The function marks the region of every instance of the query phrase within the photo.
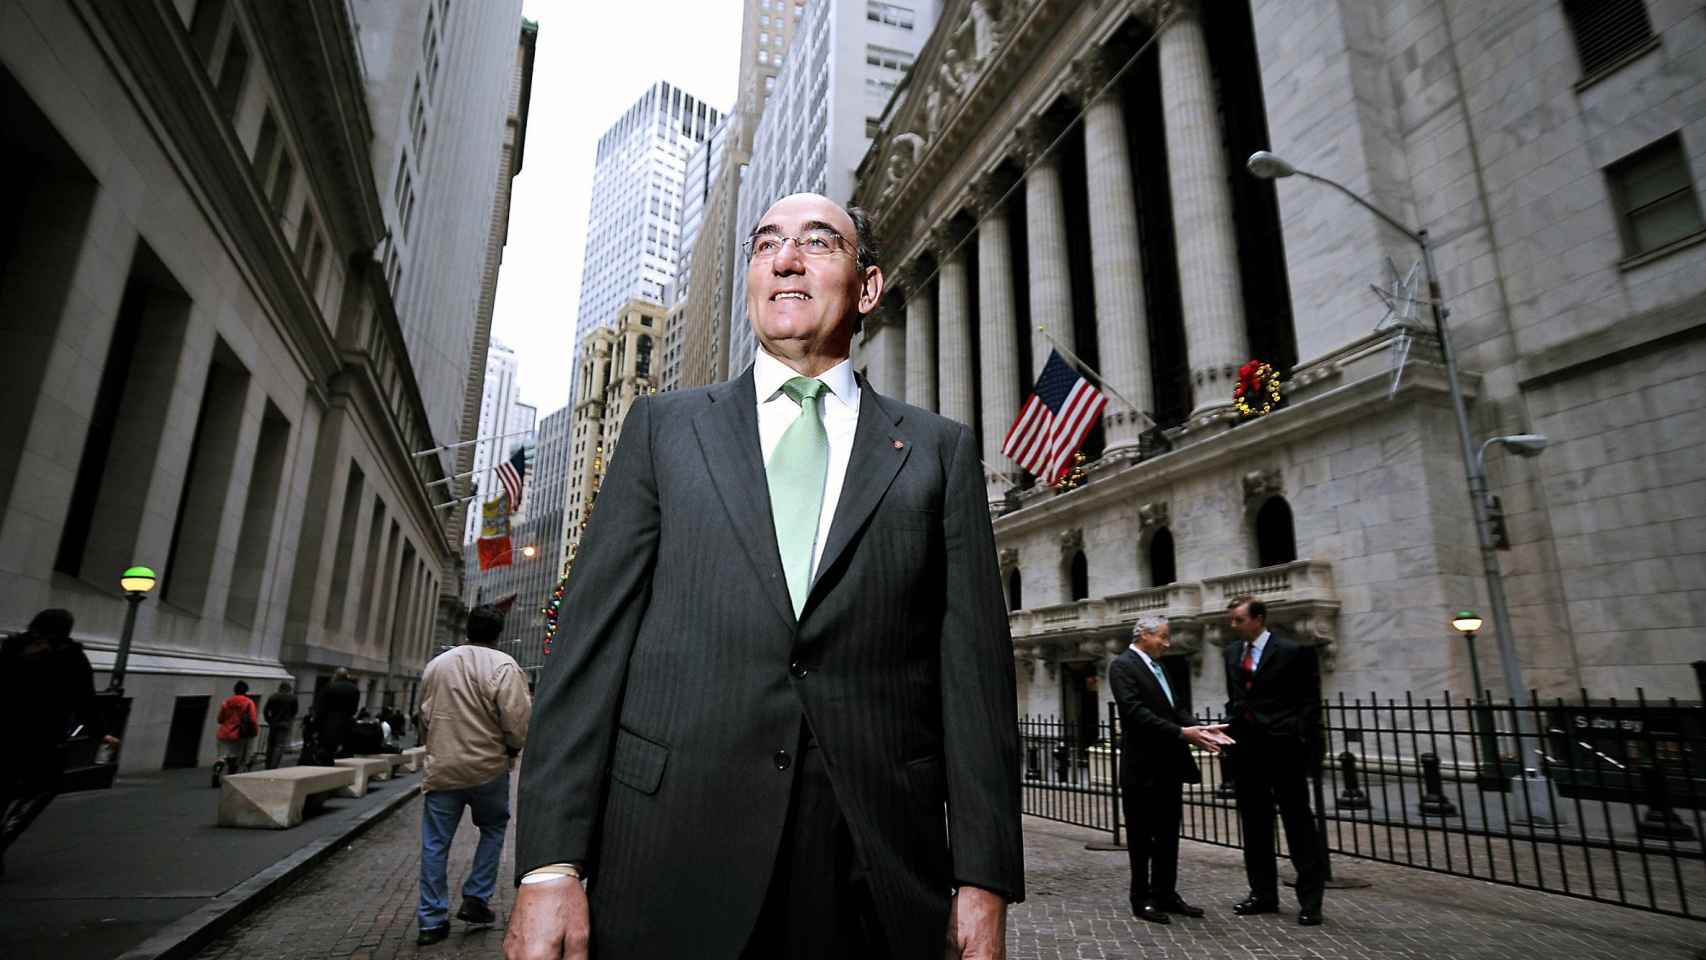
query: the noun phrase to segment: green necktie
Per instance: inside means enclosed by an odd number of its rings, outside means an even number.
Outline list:
[[[828,470],[828,438],[818,412],[818,397],[827,387],[821,380],[796,376],[783,384],[782,391],[802,408],[779,441],[766,468],[778,546],[796,616],[802,611],[809,592],[812,562]]]
[[[1170,705],[1177,705],[1164,672],[1157,662],[1151,660],[1150,667],[1157,679]]]

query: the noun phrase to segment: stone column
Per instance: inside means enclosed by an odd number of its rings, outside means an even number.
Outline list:
[[[1229,405],[1238,366],[1249,358],[1228,173],[1207,50],[1197,0],[1167,0],[1160,15],[1174,17],[1159,38],[1160,71],[1171,196],[1184,323],[1195,400],[1193,413],[1202,413]]]
[[[938,412],[951,419],[977,427],[974,384],[976,361],[972,347],[969,283],[963,234],[944,225],[932,231],[932,242],[939,267],[937,280],[938,296]]]
[[[1123,109],[1117,88],[1102,93],[1115,74],[1104,50],[1097,47],[1074,64],[1073,93],[1085,107],[1084,122],[1091,255],[1101,373],[1111,390],[1142,409],[1150,409],[1153,395],[1135,188]],[[1109,395],[1104,420],[1108,452],[1135,446],[1147,422],[1117,396]]]
[[[865,318],[866,328],[870,333],[862,348],[866,375],[872,387],[885,396],[906,400],[904,335],[905,327],[901,321],[902,311],[886,300],[879,308]]]
[[[1002,503],[1015,478],[1014,466],[1001,452],[1002,443],[1021,402],[1017,356],[1016,302],[1006,206],[999,202],[1007,187],[1007,181],[986,179],[975,186],[972,197],[981,224],[978,229],[979,351],[980,369],[982,458],[986,466],[987,494],[992,507]],[[1004,473],[987,474],[988,466]]]
[[[1039,373],[1055,343],[1074,350],[1069,255],[1063,192],[1057,152],[1047,150],[1058,131],[1037,118],[1020,129],[1015,146],[1025,166],[1027,244],[1032,352],[1032,377]],[[1045,327],[1048,337],[1034,327]]]
[[[905,390],[907,403],[932,411],[937,409],[937,380],[936,307],[933,292],[928,281],[930,273],[923,263],[915,262],[905,273],[905,309],[906,313],[905,352]]]

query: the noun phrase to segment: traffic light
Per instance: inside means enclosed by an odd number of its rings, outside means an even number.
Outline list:
[[[1495,549],[1504,550],[1510,550],[1510,545],[1505,516],[1500,498],[1496,496],[1489,495],[1487,505],[1489,534]]]

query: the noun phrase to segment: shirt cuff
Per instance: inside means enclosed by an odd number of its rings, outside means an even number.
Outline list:
[[[584,878],[584,872],[580,864],[566,863],[561,863],[542,866],[530,871],[522,877],[520,882],[524,884],[532,883],[547,882],[563,877]]]

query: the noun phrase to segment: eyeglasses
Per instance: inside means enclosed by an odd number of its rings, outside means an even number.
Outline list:
[[[810,257],[826,257],[849,250],[849,244],[842,236],[832,230],[817,229],[807,231],[799,237],[789,237],[774,233],[766,233],[751,237],[742,244],[749,261],[770,259],[780,254],[785,244],[791,240],[802,255]]]

